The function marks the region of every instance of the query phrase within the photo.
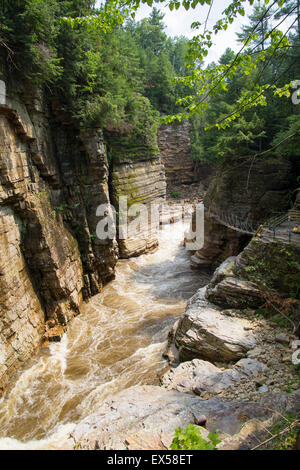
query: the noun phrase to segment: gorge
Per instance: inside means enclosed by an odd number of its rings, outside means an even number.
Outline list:
[[[161,235],[141,233],[135,238],[121,243],[117,239],[105,243],[92,237],[97,223],[96,209],[100,202],[108,202],[111,196],[124,194],[139,202],[164,201],[166,191],[163,148],[160,157],[153,156],[149,160],[127,161],[114,167],[111,184],[104,141],[100,131],[85,136],[80,147],[80,179],[76,168],[76,149],[73,142],[72,165],[68,163],[68,153],[61,153],[68,143],[62,144],[70,132],[69,128],[58,128],[49,120],[46,125],[41,103],[37,100],[35,110],[30,109],[32,119],[20,100],[2,105],[2,248],[1,254],[2,387],[9,385],[0,402],[1,448],[68,448],[70,431],[83,446],[94,446],[87,430],[83,434],[74,426],[117,393],[137,393],[130,387],[139,385],[147,388],[140,391],[142,409],[156,406],[173,388],[180,394],[172,398],[180,409],[181,395],[197,391],[196,394],[211,400],[216,385],[201,385],[201,393],[192,377],[217,375],[217,395],[236,400],[236,392],[240,399],[249,395],[257,400],[257,383],[273,382],[282,399],[287,380],[293,382],[292,366],[285,363],[280,368],[279,377],[268,366],[270,351],[261,363],[256,359],[255,349],[266,342],[259,332],[260,339],[241,340],[242,331],[269,330],[269,342],[275,328],[260,323],[245,309],[261,306],[260,295],[254,283],[238,277],[255,255],[242,262],[251,245],[246,246],[250,237],[243,235],[245,242],[241,244],[241,234],[208,219],[205,224],[205,242],[201,254],[220,253],[221,257],[210,258],[205,269],[190,269],[190,262],[201,257],[198,251],[191,258],[183,246],[184,235],[190,226],[175,220],[175,224],[163,225]],[[198,351],[189,342],[194,320],[184,327],[184,316],[175,330],[178,317],[185,309],[186,301],[208,282],[207,297],[218,305],[236,309],[222,320],[222,309],[207,302],[199,290],[201,300],[189,300],[190,308],[198,316],[209,312],[210,330],[214,321],[219,332],[211,344],[212,329],[207,338],[208,344],[203,343],[203,332],[198,337],[197,327],[191,337]],[[168,333],[173,327],[175,345],[179,348],[179,358],[185,368],[174,368],[174,377],[168,373],[161,379],[158,377],[168,368],[164,355]],[[170,441],[170,430],[165,431],[164,444],[142,436],[136,431],[138,448],[160,448]],[[263,184],[259,198],[264,200],[270,190],[274,196],[277,187],[276,171],[270,180],[270,188]],[[274,338],[275,351],[271,350],[276,369],[282,360],[282,351]],[[216,205],[223,200],[215,191],[212,202],[207,203],[215,212],[223,210]],[[239,359],[250,357],[250,363],[234,369],[226,368]],[[244,370],[237,383],[231,378],[231,370]],[[219,178],[217,187],[222,188],[222,183],[218,175],[211,182],[206,199]],[[216,272],[211,282],[211,268],[230,257]],[[284,263],[279,275],[282,278],[285,260],[278,249],[279,257],[274,263]],[[254,403],[250,421],[262,413]],[[284,409],[297,409],[293,399],[284,404]],[[259,175],[266,172],[256,172],[254,188],[258,195]],[[59,136],[59,152],[53,154],[51,148]],[[167,355],[172,362],[176,361],[171,343]],[[215,355],[207,352],[215,344],[222,348]],[[299,244],[289,246],[299,260]],[[244,211],[250,211],[243,200],[238,204]],[[211,403],[213,417],[220,404]],[[151,390],[152,405],[144,405]],[[240,382],[246,376],[246,395]],[[172,202],[176,212],[183,202]],[[230,408],[222,411],[230,419],[232,412]],[[110,445],[124,447],[116,434],[117,443]],[[226,424],[224,446],[229,439]],[[84,171],[82,154],[88,163]],[[53,142],[51,125],[54,125],[55,138]],[[239,320],[242,311],[248,320]],[[234,330],[225,321],[232,319]],[[228,389],[240,390],[228,395]],[[241,332],[238,328],[239,321],[247,322],[241,325]],[[292,277],[291,264],[287,268]],[[291,335],[287,341],[297,340]],[[225,345],[231,340],[235,346]],[[157,387],[162,379],[163,388]],[[162,422],[169,421],[162,415]],[[240,425],[234,428],[235,435]]]
[[[2,1],[0,15],[0,449],[113,450],[170,450],[176,429],[191,425],[208,441],[210,432],[218,434],[218,450],[296,448],[299,431],[300,244],[299,137],[299,108],[290,100],[279,67],[286,62],[289,79],[296,79],[300,61],[293,61],[300,34],[295,30],[289,37],[291,50],[283,60],[273,43],[266,63],[252,68],[251,54],[243,56],[239,68],[235,68],[235,53],[228,48],[217,63],[206,66],[195,57],[195,70],[187,64],[191,45],[185,37],[170,38],[164,33],[163,15],[154,7],[148,19],[116,21],[118,13],[110,11],[104,20],[92,1],[27,0],[23,3]],[[282,82],[283,105],[278,95],[268,96],[265,107],[258,105],[232,117],[234,108],[271,69]],[[227,66],[235,72],[206,102],[205,110],[195,114],[192,101]],[[280,439],[273,430],[288,423],[288,437]],[[99,237],[99,223],[109,223],[110,237]],[[202,235],[192,251],[187,250],[188,242],[195,242],[196,228]],[[204,226],[197,226],[197,209],[204,213]],[[124,222],[120,204],[123,200],[130,225]],[[93,26],[85,23],[90,14],[101,22]],[[138,212],[147,214],[142,223],[134,224]],[[193,72],[200,77],[201,87],[195,86]],[[259,6],[260,20],[268,13]],[[243,70],[243,59],[249,64],[246,74]],[[181,99],[189,87],[191,95]],[[159,212],[153,217],[153,204]]]

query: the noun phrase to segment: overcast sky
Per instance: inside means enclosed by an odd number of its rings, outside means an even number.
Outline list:
[[[170,11],[167,6],[163,7],[161,3],[153,4],[165,14],[164,21],[166,25],[166,32],[170,37],[181,36],[192,38],[196,33],[189,27],[193,22],[198,21],[204,24],[209,10],[209,5],[203,6],[199,4],[195,9],[191,9],[187,12],[182,6],[177,10]],[[240,31],[243,24],[248,24],[248,17],[253,8],[245,1],[244,6],[246,13],[245,17],[239,16],[232,25],[229,25],[228,30],[213,36],[214,45],[210,50],[209,54],[206,61],[207,64],[213,61],[217,62],[228,46],[237,52],[241,46],[236,40],[236,33]],[[212,27],[222,16],[223,11],[233,0],[214,0],[208,23],[208,29],[212,29]],[[146,5],[141,5],[136,14],[136,20],[138,21],[149,16],[152,8]],[[280,29],[285,32],[295,18],[293,17],[281,24]],[[99,5],[105,0],[97,0],[96,4]]]
[[[166,25],[166,33],[170,36],[184,36],[191,38],[195,35],[195,31],[191,30],[190,25],[196,21],[205,22],[209,9],[209,5],[199,5],[194,9],[187,11],[182,7],[177,10],[170,11],[168,7],[164,7],[160,4],[154,5],[165,14],[164,22]],[[206,61],[206,63],[218,60],[228,46],[237,51],[238,47],[236,40],[236,33],[239,32],[243,23],[247,23],[247,15],[252,12],[252,7],[247,3],[245,3],[246,16],[238,18],[226,31],[213,36],[214,41],[214,45],[211,49]],[[208,23],[208,29],[210,29],[222,15],[222,13],[233,0],[214,0]],[[141,5],[136,14],[137,21],[149,16],[152,8],[146,5]],[[102,0],[97,0],[98,5],[102,3]]]
[[[209,5],[199,5],[194,9],[187,11],[182,7],[177,10],[170,11],[167,6],[163,7],[161,3],[153,4],[165,14],[164,21],[166,25],[166,32],[170,37],[181,36],[192,38],[196,33],[189,27],[193,22],[198,21],[204,24],[209,10]],[[220,32],[216,35],[212,35],[214,44],[211,48],[206,61],[207,64],[213,61],[217,62],[220,57],[225,51],[228,46],[237,52],[241,46],[236,40],[237,38],[236,33],[240,31],[243,24],[249,24],[248,17],[253,8],[246,1],[244,5],[246,13],[245,17],[238,16],[232,25],[229,26],[227,31]],[[210,31],[213,25],[221,18],[223,12],[233,0],[214,0],[207,27]],[[152,8],[146,5],[142,5],[138,10],[136,14],[136,22],[149,16]],[[284,22],[279,28],[285,32],[296,18],[292,17]],[[97,0],[96,4],[99,6],[104,0]]]
[[[166,32],[168,35],[173,37],[182,35],[191,38],[195,35],[195,31],[191,30],[190,25],[195,21],[205,22],[209,8],[208,4],[204,6],[199,5],[194,9],[187,11],[182,7],[178,10],[170,11],[168,7],[163,8],[158,4],[157,6],[165,15],[164,21],[166,25]],[[226,31],[213,36],[214,45],[211,49],[206,62],[218,61],[216,60],[220,57],[228,46],[235,50],[239,47],[236,42],[236,32],[240,31],[242,24],[247,22],[247,16],[238,18]],[[211,29],[216,22],[221,17],[224,10],[233,0],[215,0],[210,15],[208,25],[208,29]],[[136,16],[136,20],[139,20],[145,17],[148,17],[151,11],[150,7],[143,5],[138,9]],[[246,15],[250,14],[252,9],[250,5],[246,5]]]

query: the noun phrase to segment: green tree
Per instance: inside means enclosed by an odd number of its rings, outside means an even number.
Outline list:
[[[267,44],[267,40],[266,36],[271,30],[270,20],[273,16],[273,10],[259,1],[254,7],[254,12],[249,16],[250,24],[242,26],[242,32],[237,34],[240,42],[244,43],[252,32],[255,35],[251,43],[251,47],[255,46],[257,47],[257,51],[261,50],[265,50]]]

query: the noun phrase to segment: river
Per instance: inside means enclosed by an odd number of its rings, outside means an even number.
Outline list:
[[[59,447],[62,441],[72,430],[76,423],[95,411],[107,397],[133,385],[158,383],[158,375],[168,366],[162,355],[166,345],[168,332],[180,314],[184,311],[187,299],[209,280],[190,268],[189,255],[182,243],[186,226],[179,223],[165,227],[160,234],[160,245],[157,252],[129,260],[118,261],[115,280],[105,287],[102,293],[94,297],[82,307],[82,313],[71,322],[65,335],[60,343],[53,343],[48,347],[43,347],[21,372],[7,394],[0,401],[0,449],[54,449]]]

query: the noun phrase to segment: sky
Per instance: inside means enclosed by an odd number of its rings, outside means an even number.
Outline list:
[[[199,5],[194,9],[187,11],[182,7],[178,10],[170,11],[168,7],[162,8],[160,4],[156,6],[165,14],[164,21],[166,25],[166,32],[170,37],[181,36],[185,36],[191,38],[195,35],[195,31],[190,28],[191,24],[196,21],[205,22],[209,9],[208,5],[203,6]],[[247,17],[251,12],[253,8],[249,5],[245,6],[246,16],[237,18],[235,22],[226,31],[213,36],[214,47],[213,45],[206,60],[207,63],[218,60],[225,51],[228,46],[234,50],[238,50],[240,46],[236,41],[236,33],[240,31],[243,24],[248,22]],[[215,0],[212,8],[207,26],[208,30],[222,17],[222,13],[233,0]],[[152,9],[146,5],[142,5],[137,12],[136,17],[137,21],[148,16]]]
[[[163,7],[161,3],[154,4],[159,10],[165,14],[164,21],[166,28],[165,32],[171,37],[184,36],[190,39],[197,33],[189,27],[193,22],[198,21],[204,24],[209,10],[209,5],[197,5],[195,9],[191,9],[187,12],[182,6],[177,10],[170,11],[168,6]],[[253,7],[248,2],[244,2],[244,8],[246,12],[246,17],[238,16],[233,24],[229,25],[227,31],[223,31],[213,35],[213,45],[210,50],[205,62],[207,64],[218,61],[218,60],[228,47],[237,52],[242,47],[237,41],[236,33],[241,31],[243,24],[249,24],[248,16],[252,13]],[[214,0],[207,27],[208,30],[212,30],[213,25],[223,16],[222,13],[233,0]],[[136,14],[136,22],[149,16],[152,8],[147,5],[141,5]],[[289,18],[279,28],[284,32],[288,29],[294,18]],[[99,7],[104,0],[97,0],[96,3]]]
[[[190,28],[191,24],[196,21],[205,22],[209,9],[209,5],[199,5],[194,9],[187,11],[182,7],[177,10],[170,11],[167,6],[164,7],[160,4],[154,4],[161,12],[165,13],[164,22],[166,25],[166,32],[170,37],[183,36],[191,38],[195,35],[195,31]],[[214,36],[214,45],[210,50],[208,57],[206,59],[207,64],[213,61],[217,61],[225,51],[228,46],[237,51],[240,47],[236,41],[236,33],[240,31],[243,23],[247,23],[247,16],[251,13],[252,8],[249,4],[245,3],[246,16],[237,18],[233,24],[225,31]],[[207,27],[209,30],[222,15],[222,13],[233,0],[214,0]],[[147,5],[141,5],[136,14],[136,22],[149,16],[152,8]],[[97,0],[96,4],[100,5],[103,0]]]

